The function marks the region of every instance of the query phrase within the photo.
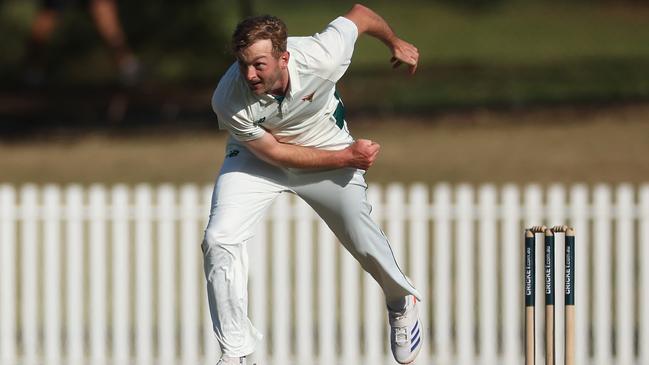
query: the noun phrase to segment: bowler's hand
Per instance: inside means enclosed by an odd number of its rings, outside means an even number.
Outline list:
[[[391,59],[391,61],[393,68],[397,68],[402,64],[408,65],[408,70],[411,75],[415,73],[417,68],[419,57],[419,53],[417,48],[413,45],[399,38],[395,37],[391,43],[391,47],[393,56]]]
[[[350,158],[348,162],[348,166],[364,170],[368,170],[373,164],[377,158],[380,148],[379,144],[370,140],[362,139],[358,139],[353,144],[346,148],[351,154]]]

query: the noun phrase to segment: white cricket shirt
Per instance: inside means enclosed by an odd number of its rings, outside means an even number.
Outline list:
[[[344,108],[342,102],[335,92],[335,84],[342,76],[350,65],[355,42],[358,36],[358,29],[352,21],[344,17],[339,17],[333,21],[320,33],[306,37],[289,37],[287,41],[287,49],[290,54],[288,65],[289,79],[289,89],[283,100],[279,101],[272,95],[255,95],[249,88],[236,62],[229,68],[221,79],[212,97],[212,107],[218,118],[219,127],[228,131],[236,141],[250,141],[261,137],[265,133],[272,133],[279,142],[333,150],[343,149],[353,142],[344,120]]]

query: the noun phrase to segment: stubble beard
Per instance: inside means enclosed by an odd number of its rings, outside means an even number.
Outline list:
[[[272,94],[273,89],[276,87],[281,86],[282,70],[278,68],[277,72],[271,77],[264,81],[263,84],[264,85],[262,95],[263,93],[268,94]]]

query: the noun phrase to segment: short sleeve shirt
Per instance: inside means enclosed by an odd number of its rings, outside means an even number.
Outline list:
[[[236,141],[250,141],[261,137],[266,133],[272,133],[280,142],[312,147],[335,150],[344,148],[353,142],[344,120],[344,107],[336,91],[336,83],[342,76],[350,65],[355,42],[358,36],[358,29],[352,21],[343,17],[338,17],[321,32],[308,37],[289,37],[287,41],[287,49],[290,55],[288,65],[290,83],[288,93],[282,98],[277,98],[271,95],[255,95],[249,88],[236,63],[230,66],[220,81],[213,95],[212,106],[217,116],[220,128],[228,131]]]

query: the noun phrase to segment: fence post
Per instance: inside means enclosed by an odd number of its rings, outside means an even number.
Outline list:
[[[181,262],[180,268],[181,272],[181,324],[182,328],[181,335],[180,350],[183,364],[195,364],[198,360],[198,331],[199,327],[198,316],[198,285],[200,281],[199,270],[202,266],[198,264],[201,243],[198,237],[198,219],[196,206],[198,202],[198,192],[196,186],[192,184],[185,184],[181,189],[180,197],[181,201],[180,211],[181,217],[180,252]]]
[[[479,291],[480,298],[479,302],[480,316],[480,356],[482,364],[496,364],[498,347],[497,324],[496,320],[498,316],[497,309],[497,274],[496,270],[498,258],[496,254],[496,188],[492,185],[482,185],[479,191],[479,204],[478,208],[479,234],[477,238],[479,258]],[[501,267],[512,264],[508,261],[501,260]]]
[[[566,224],[565,214],[566,210],[566,195],[565,190],[563,186],[559,184],[553,184],[548,188],[547,199],[547,210],[546,208],[548,218],[547,223],[548,227]]]
[[[16,361],[17,348],[16,337],[16,317],[15,298],[17,293],[15,284],[16,278],[16,259],[15,255],[16,239],[16,201],[15,192],[12,186],[4,184],[0,186],[0,362],[5,363],[12,363]]]
[[[524,193],[524,226],[527,227],[544,224],[545,218],[543,211],[543,195],[540,185],[533,184],[526,187]],[[545,316],[543,311],[537,309],[535,317],[535,345],[537,349],[543,348],[543,337],[544,339],[543,329],[545,326]],[[544,252],[543,240],[538,238],[538,233],[535,238],[535,246],[536,252]],[[537,293],[535,304],[536,308],[544,308],[544,296]],[[536,275],[536,288],[544,288],[544,275]],[[536,363],[540,364],[545,361],[542,351],[536,351]],[[536,272],[540,273],[544,272],[543,264],[543,260],[537,260],[536,265]],[[520,232],[518,237],[522,237],[522,232]]]
[[[633,360],[633,352],[634,322],[633,289],[635,285],[634,275],[635,269],[633,258],[634,244],[633,229],[633,188],[627,184],[622,184],[617,188],[616,197],[616,238],[614,243],[617,257],[616,274],[616,332],[615,337],[617,341],[616,345],[617,363],[622,364],[631,364]]]
[[[640,318],[639,323],[640,327],[639,334],[639,345],[640,359],[639,363],[644,364],[649,364],[649,306],[646,304],[649,303],[649,265],[645,265],[649,260],[649,184],[645,184],[640,188],[639,195],[639,233],[640,237],[639,246],[640,277],[641,283],[639,287]]]
[[[158,186],[157,193],[157,200],[158,224],[157,228],[158,274],[158,343],[160,363],[164,365],[169,365],[174,362],[176,353],[176,318],[175,314],[176,302],[175,290],[176,264],[176,221],[174,211],[176,204],[176,192],[174,187],[168,184]]]
[[[80,364],[83,360],[84,353],[83,334],[83,302],[84,294],[83,290],[84,286],[83,263],[83,213],[82,209],[83,201],[83,191],[80,185],[71,185],[66,190],[66,210],[67,222],[66,227],[67,255],[67,261],[66,265],[67,271],[66,283],[67,293],[67,354],[70,364]]]
[[[153,271],[152,262],[154,257],[152,247],[152,229],[153,221],[152,190],[149,184],[140,184],[135,187],[135,208],[134,212],[135,226],[135,310],[136,319],[135,323],[137,327],[135,333],[135,349],[138,365],[148,365],[152,363],[153,357],[153,315],[152,306]]]
[[[611,333],[612,328],[611,317],[612,308],[611,307],[611,252],[610,248],[611,242],[610,212],[611,208],[610,202],[611,196],[609,187],[605,185],[597,185],[594,191],[594,212],[595,216],[594,225],[594,268],[594,294],[593,298],[594,304],[594,318],[596,318],[593,324],[594,335],[595,363],[598,365],[606,365],[610,364],[612,360]]]
[[[58,186],[52,185],[46,185],[43,191],[44,199],[43,214],[44,226],[43,237],[44,267],[43,274],[44,292],[43,303],[47,303],[44,307],[44,345],[45,361],[49,364],[59,364],[61,357],[61,322],[60,297],[61,289],[60,274],[61,232],[60,228],[62,211],[61,208],[61,195]]]
[[[505,185],[502,190],[502,220],[501,224],[502,240],[502,249],[501,260],[506,259],[506,263],[502,260],[503,278],[502,306],[503,310],[503,342],[504,364],[512,365],[521,363],[523,323],[521,319],[522,309],[521,305],[523,279],[521,275],[522,269],[520,262],[521,242],[522,230],[520,224],[520,196],[518,188],[514,185]]]
[[[474,332],[476,322],[473,307],[476,286],[474,282],[474,252],[475,248],[474,241],[474,216],[473,212],[474,206],[474,192],[472,187],[466,184],[460,184],[456,190],[457,218],[456,232],[457,242],[457,249],[455,258],[456,272],[456,279],[455,283],[457,295],[456,302],[456,318],[458,362],[464,364],[469,364],[474,362],[475,353]]]
[[[129,334],[129,328],[130,318],[129,313],[130,271],[128,245],[130,241],[128,225],[129,221],[128,216],[129,191],[126,186],[120,184],[113,187],[111,192],[112,204],[112,224],[113,288],[112,294],[113,298],[112,338],[113,348],[113,361],[120,363],[125,363],[130,360],[130,346],[131,342]]]
[[[103,364],[107,356],[106,346],[107,324],[107,309],[106,302],[108,287],[107,288],[106,272],[108,252],[106,247],[107,225],[107,194],[105,188],[101,185],[95,184],[89,188],[89,217],[90,221],[89,228],[89,291],[90,299],[89,306],[90,358],[93,364]]]
[[[452,245],[451,238],[451,218],[452,214],[451,199],[451,187],[447,184],[438,184],[434,191],[434,232],[433,251],[430,258],[434,263],[434,275],[433,302],[435,325],[434,331],[436,340],[434,350],[437,355],[440,364],[449,364],[451,360],[452,336],[451,299],[451,249]]]
[[[38,260],[38,228],[38,201],[38,188],[32,184],[26,184],[20,190],[20,197],[21,219],[20,230],[21,238],[20,245],[22,250],[21,269],[22,279],[20,283],[22,291],[21,297],[22,311],[21,319],[22,321],[22,338],[24,359],[26,364],[31,365],[36,364],[38,353],[38,332],[37,328],[38,308],[38,304],[40,299],[38,293],[38,282],[39,268],[32,264]]]

